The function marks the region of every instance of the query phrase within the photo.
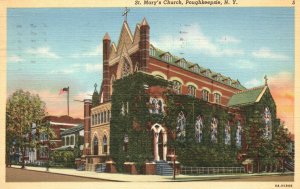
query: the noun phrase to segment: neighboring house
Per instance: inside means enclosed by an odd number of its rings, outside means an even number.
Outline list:
[[[37,129],[35,124],[32,125],[32,129],[31,136],[30,140],[35,139],[33,140],[38,140],[39,145],[38,149],[34,148],[30,149],[28,146],[25,151],[25,163],[35,163],[39,164],[44,162],[48,160],[48,149],[49,143],[50,141],[50,150],[61,147],[63,144],[61,137],[61,134],[66,130],[71,129],[80,125],[82,125],[83,121],[82,119],[69,117],[71,116],[63,115],[65,116],[47,116],[43,119],[46,121],[49,121],[50,125],[50,129],[52,129],[53,130],[55,134],[55,138],[54,138],[49,141],[48,135],[43,133],[39,133]]]
[[[60,147],[55,149],[55,150],[70,149],[74,149],[75,147],[79,147],[81,151],[83,149],[83,145],[84,129],[83,124],[79,124],[79,125],[63,131],[62,133],[61,131],[61,145]]]

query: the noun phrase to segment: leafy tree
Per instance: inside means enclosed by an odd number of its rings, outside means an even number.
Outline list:
[[[11,145],[12,141],[14,141],[15,145],[21,149],[22,155],[22,168],[24,168],[24,161],[25,151],[26,147],[31,147],[33,140],[30,140],[30,134],[32,130],[32,124],[41,122],[42,119],[45,115],[45,104],[38,95],[34,95],[29,92],[24,91],[20,89],[16,91],[7,99],[6,114],[6,121],[7,145]]]

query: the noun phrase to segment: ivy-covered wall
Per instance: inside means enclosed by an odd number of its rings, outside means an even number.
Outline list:
[[[176,150],[177,159],[183,166],[240,166],[242,161],[237,159],[238,154],[243,152],[244,149],[237,147],[236,142],[237,121],[234,115],[229,113],[228,107],[208,103],[200,99],[185,95],[175,95],[171,90],[172,84],[166,80],[139,72],[118,80],[114,82],[113,86],[112,103],[112,115],[110,133],[110,153],[112,158],[116,163],[118,171],[123,171],[123,163],[127,161],[136,163],[138,171],[146,160],[153,160],[153,133],[150,128],[154,123],[158,123],[167,128],[168,140],[168,151]],[[260,138],[264,127],[263,117],[264,107],[269,106],[272,116],[272,124],[273,128],[277,126],[279,122],[276,118],[276,105],[268,89],[259,103],[252,104],[251,106],[242,107],[239,111],[244,119],[242,124],[244,136],[246,140],[247,151],[250,150],[249,157],[256,157],[258,149],[264,148],[266,152],[260,152],[259,156],[269,156],[267,141]],[[149,94],[149,89],[156,86],[163,88],[161,96],[164,100],[165,106],[165,112],[161,114],[151,114],[149,111],[149,99],[152,94]],[[175,139],[177,122],[179,112],[183,112],[186,120],[185,137],[181,140]],[[203,119],[203,138],[201,142],[197,142],[195,136],[195,123],[196,119],[200,114]],[[218,122],[216,143],[211,142],[211,122],[212,118],[216,118]],[[225,126],[229,123],[230,127],[230,144],[225,144]],[[124,140],[125,136],[129,139],[126,145]],[[258,148],[257,141],[261,146]]]
[[[168,81],[139,72],[136,73],[115,81],[113,85],[112,104],[112,115],[110,129],[110,153],[112,158],[116,163],[118,171],[123,171],[123,163],[126,161],[135,162],[137,166],[138,170],[140,170],[142,164],[147,160],[153,160],[153,134],[150,130],[151,124],[157,122],[162,124],[163,118],[163,114],[156,115],[151,115],[149,112],[148,102],[150,97],[147,91],[150,87],[157,86],[167,89],[171,85]],[[124,138],[126,134],[128,137],[128,142],[126,148],[124,144]]]
[[[233,118],[233,115],[229,114],[227,109],[215,104],[211,104],[196,98],[184,95],[169,95],[167,102],[168,111],[166,117],[166,126],[172,129],[173,131],[176,130],[176,124],[178,113],[181,111],[186,115],[186,136],[184,140],[171,140],[168,145],[176,151],[178,161],[185,166],[233,166],[238,165],[237,158],[236,137],[236,122]],[[195,121],[197,116],[201,115],[204,122],[203,137],[201,142],[197,142],[195,136]],[[211,121],[213,117],[218,120],[217,137],[217,143],[211,143]],[[231,144],[227,145],[224,143],[225,137],[225,125],[229,122],[230,126]]]

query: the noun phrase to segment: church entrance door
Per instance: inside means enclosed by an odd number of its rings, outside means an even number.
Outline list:
[[[167,134],[165,128],[164,128],[159,124],[155,123],[151,128],[152,131],[153,129],[153,138],[154,160],[157,161],[162,160],[166,160],[167,152]]]

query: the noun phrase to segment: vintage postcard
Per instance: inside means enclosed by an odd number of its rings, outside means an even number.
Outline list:
[[[297,35],[299,15],[296,11],[297,1],[195,0],[138,0],[113,2],[97,1],[90,2],[80,1],[28,1],[1,1],[1,17],[3,32],[1,36],[1,102],[2,148],[1,181],[4,188],[31,187],[61,188],[102,187],[183,188],[217,187],[290,189],[299,187],[297,180],[297,148],[295,144],[299,111],[297,96],[299,89],[297,82]]]

